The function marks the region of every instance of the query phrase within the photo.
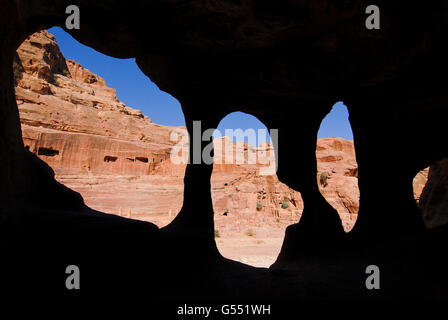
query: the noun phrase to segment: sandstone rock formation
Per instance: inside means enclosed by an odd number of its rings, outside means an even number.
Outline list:
[[[448,218],[447,214],[448,210],[448,160],[446,158],[433,164],[432,164],[429,170],[429,176],[428,181],[424,188],[420,198],[420,204],[425,220],[426,225],[428,228],[432,228],[448,224]]]
[[[350,230],[357,218],[359,206],[358,171],[354,149],[353,142],[338,138],[324,138],[317,141],[317,152],[316,152],[318,172],[318,179],[320,187],[320,191],[325,198],[338,212],[344,225],[344,230]],[[326,181],[322,184],[320,180],[321,175],[326,177]]]
[[[428,179],[429,167],[418,172],[413,181],[414,198],[415,198],[418,203],[420,202],[420,198],[422,194],[424,188],[427,183]]]
[[[186,164],[171,163],[170,155],[176,142],[178,149],[188,153],[188,144],[178,145],[186,133],[185,128],[161,126],[153,123],[139,111],[129,107],[118,100],[114,89],[107,87],[104,79],[84,68],[73,60],[65,60],[53,35],[43,30],[26,39],[17,51],[17,61],[24,69],[16,75],[16,97],[21,119],[23,140],[26,149],[36,154],[53,168],[59,181],[81,193],[89,205],[98,210],[126,216],[129,209],[133,217],[154,221],[154,214],[175,214],[181,209],[183,178]],[[252,215],[256,213],[280,220],[284,226],[299,221],[303,208],[303,204],[300,193],[279,182],[275,174],[275,158],[272,144],[262,144],[258,147],[243,143],[233,143],[228,137],[214,140],[215,150],[212,190],[214,209],[216,213]],[[353,143],[339,138],[319,139],[317,147],[318,173],[329,172],[328,183],[321,187],[322,194],[340,214],[346,230],[351,229],[356,218],[358,207],[357,171]],[[175,141],[169,138],[174,130],[177,134]],[[113,186],[113,176],[117,178],[117,186]],[[151,200],[145,199],[148,193],[152,194]]]
[[[97,285],[90,293],[133,293],[136,287],[154,288],[155,296],[164,288],[163,297],[222,299],[249,297],[260,301],[278,293],[296,300],[336,298],[373,299],[360,284],[359,272],[376,257],[391,267],[388,279],[374,298],[400,299],[447,298],[446,263],[440,257],[448,234],[446,228],[427,232],[412,190],[412,181],[419,171],[448,156],[443,138],[446,134],[448,70],[446,36],[448,30],[446,1],[418,2],[378,1],[381,11],[381,29],[366,29],[366,1],[154,1],[123,2],[110,0],[76,1],[82,12],[81,29],[69,31],[79,41],[105,54],[119,58],[135,58],[141,70],[161,88],[180,100],[189,134],[193,133],[192,120],[202,120],[205,128],[215,127],[224,116],[235,111],[250,113],[258,118],[269,128],[277,128],[282,133],[275,148],[281,158],[277,174],[280,181],[301,193],[304,208],[300,222],[287,228],[282,250],[273,269],[280,269],[300,263],[300,272],[287,279],[222,261],[217,253],[214,238],[214,219],[210,181],[212,166],[206,163],[186,165],[183,206],[174,221],[161,230],[150,224],[91,211],[76,193],[58,183],[46,163],[24,149],[16,100],[14,96],[14,73],[20,72],[21,66],[12,67],[17,48],[31,33],[51,27],[65,25],[68,0],[53,1],[5,0],[2,4],[0,32],[0,201],[0,244],[8,247],[5,263],[20,260],[4,274],[14,283],[6,289],[16,288],[20,292],[29,287],[29,278],[23,277],[30,261],[41,261],[44,253],[59,271],[71,257],[59,255],[69,251],[90,264]],[[351,126],[353,130],[360,192],[360,207],[355,228],[346,236],[338,215],[321,194],[317,180],[316,135],[322,120],[336,101],[343,101],[348,107]],[[34,288],[62,288],[59,278],[38,263],[32,270],[44,280],[34,279]],[[145,277],[153,267],[160,267],[168,283]],[[96,245],[98,238],[82,237],[87,229],[101,235],[102,245]],[[301,158],[291,157],[291,145],[301,152]],[[138,258],[130,261],[128,251],[134,248]],[[384,176],[393,171],[394,179],[385,184]],[[116,278],[114,289],[104,279]],[[359,251],[370,253],[366,259]],[[44,93],[48,89],[37,83]],[[407,252],[409,261],[402,263]],[[384,197],[378,201],[378,190]],[[114,270],[105,267],[118,264]]]
[[[129,209],[133,217],[154,221],[154,215],[176,214],[181,208],[185,164],[173,164],[169,158],[174,145],[188,154],[188,143],[178,144],[187,135],[185,127],[171,127],[154,124],[138,110],[128,107],[117,99],[115,89],[107,87],[104,79],[84,68],[73,60],[66,60],[61,52],[53,35],[44,30],[30,36],[17,50],[16,64],[22,66],[16,75],[16,98],[19,109],[25,148],[36,154],[53,168],[59,181],[81,193],[89,205],[98,210],[126,216]],[[215,140],[215,162],[212,179],[212,196],[215,213],[230,215],[238,213],[248,216],[257,213],[278,219],[285,225],[298,222],[303,210],[303,203],[300,193],[279,182],[275,174],[275,158],[272,144],[265,144],[255,147],[246,143],[233,143],[228,137]],[[324,197],[339,214],[345,230],[349,231],[356,221],[359,207],[358,173],[353,142],[339,138],[318,139],[316,151],[318,188]],[[417,202],[426,183],[428,172],[426,168],[414,178],[414,191]],[[123,188],[114,187],[112,176],[116,176]],[[154,195],[153,201],[143,200],[148,192]],[[175,139],[170,138],[173,131],[177,134]],[[155,178],[143,177],[149,175],[159,176]],[[226,164],[227,158],[235,160]],[[319,181],[325,175],[325,182]],[[250,154],[254,156],[251,164]]]

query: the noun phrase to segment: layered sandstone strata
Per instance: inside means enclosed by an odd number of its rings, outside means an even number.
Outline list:
[[[318,175],[317,177],[321,193],[333,207],[337,210],[340,215],[346,230],[352,227],[357,218],[359,204],[358,171],[353,143],[354,142],[338,138],[326,138],[318,140],[316,153],[318,168]]]
[[[129,3],[107,0],[76,0],[81,9],[82,29],[69,31],[77,40],[107,55],[118,58],[135,58],[141,70],[161,88],[180,101],[186,119],[200,118],[210,123],[217,123],[226,114],[239,110],[257,116],[267,127],[294,134],[281,134],[279,138],[280,165],[277,174],[281,181],[303,192],[305,207],[300,223],[287,229],[284,246],[272,271],[289,270],[286,277],[221,261],[213,245],[213,215],[209,185],[212,169],[206,164],[186,167],[186,200],[179,217],[167,229],[159,231],[153,225],[96,213],[85,208],[77,195],[58,184],[42,161],[24,151],[13,85],[12,63],[15,51],[23,40],[37,30],[51,26],[65,26],[67,1],[3,0],[2,7],[0,77],[0,202],[0,223],[5,264],[5,292],[20,296],[29,289],[29,277],[25,277],[31,261],[40,261],[33,265],[33,282],[43,300],[47,292],[54,296],[65,291],[55,268],[78,256],[91,266],[84,266],[95,280],[84,286],[83,296],[139,299],[136,288],[150,288],[144,301],[173,300],[248,300],[287,299],[292,312],[299,301],[321,299],[357,300],[388,299],[441,299],[447,296],[446,264],[443,258],[447,227],[435,238],[436,232],[423,233],[424,225],[413,199],[411,184],[417,172],[448,155],[444,142],[448,112],[446,95],[448,62],[446,2],[437,0],[426,6],[416,2],[381,1],[381,30],[365,29],[365,7],[361,1],[252,1],[175,1],[141,1]],[[338,217],[320,194],[314,175],[316,168],[316,131],[334,102],[342,99],[347,103],[355,139],[361,198],[360,212],[353,237],[343,237]],[[360,284],[360,273],[373,259],[387,266],[387,275],[374,296]],[[300,151],[302,156],[294,159],[288,145]],[[90,230],[98,237],[78,236]],[[210,100],[219,103],[218,108],[210,108]],[[130,237],[136,231],[146,237]]]

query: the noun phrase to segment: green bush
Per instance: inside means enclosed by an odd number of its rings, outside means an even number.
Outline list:
[[[288,202],[286,201],[282,201],[281,208],[284,209],[288,208],[289,206]]]
[[[219,230],[215,230],[214,233],[215,238],[220,238],[220,235]]]
[[[256,209],[257,211],[261,211],[263,208],[263,206],[261,202],[257,202],[256,207]]]
[[[322,186],[326,186],[327,185],[328,173],[326,172],[322,172],[320,175],[319,181]]]

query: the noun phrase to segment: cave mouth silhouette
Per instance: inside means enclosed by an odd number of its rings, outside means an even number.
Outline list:
[[[215,239],[218,249],[223,257],[257,267],[268,267],[274,263],[280,251],[286,227],[299,221],[303,209],[303,205],[300,193],[290,188],[278,180],[275,170],[276,162],[272,138],[268,129],[263,123],[254,116],[243,112],[233,112],[222,118],[214,135],[214,157],[213,172],[211,178],[211,191],[214,207]]]
[[[167,225],[180,210],[183,200],[183,190],[184,166],[172,166],[167,148],[151,147],[154,142],[153,131],[160,136],[160,145],[170,141],[171,131],[184,127],[185,121],[179,102],[173,97],[157,88],[139,68],[134,59],[118,59],[110,57],[80,43],[61,28],[56,27],[37,32],[23,42],[14,61],[15,85],[25,150],[34,154],[49,165],[55,173],[55,180],[79,193],[90,208],[107,213],[154,223],[160,227]],[[167,126],[153,123],[145,114],[136,109],[140,105],[127,105],[120,97],[132,103],[144,102],[145,112],[158,112],[158,118],[168,121],[154,104],[160,104],[159,109],[166,109],[165,114],[174,119],[172,123],[180,122],[180,126]],[[148,103],[148,95],[137,91],[148,91],[151,96]],[[158,175],[169,180],[166,184]],[[115,83],[119,88],[112,88]],[[107,77],[104,81],[103,72]]]
[[[441,255],[447,240],[447,227],[425,232],[421,214],[415,203],[410,182],[418,171],[448,155],[437,137],[445,137],[447,112],[444,96],[446,65],[444,4],[403,6],[399,3],[387,2],[389,32],[372,33],[364,29],[363,13],[358,3],[341,6],[324,2],[325,10],[313,2],[262,4],[184,2],[179,8],[177,2],[139,2],[138,7],[124,7],[116,1],[79,1],[84,9],[82,30],[71,32],[82,42],[112,56],[123,58],[136,57],[139,67],[160,87],[181,101],[188,131],[192,133],[191,120],[203,120],[211,129],[238,104],[240,110],[255,115],[269,127],[285,131],[278,143],[280,163],[277,173],[279,179],[301,192],[305,205],[300,223],[288,227],[279,257],[269,271],[221,259],[215,250],[210,181],[212,166],[187,166],[185,173],[184,204],[175,220],[162,230],[149,223],[100,213],[87,208],[79,195],[57,183],[50,168],[31,153],[24,151],[13,87],[12,64],[15,50],[25,36],[50,25],[65,25],[64,2],[44,1],[33,7],[25,1],[6,0],[2,38],[0,109],[1,178],[0,245],[8,247],[4,259],[8,272],[0,272],[7,293],[23,299],[22,294],[34,290],[34,298],[45,298],[41,291],[64,292],[62,271],[75,260],[85,271],[83,296],[117,298],[118,293],[131,299],[138,295],[136,288],[146,289],[145,301],[169,300],[224,301],[250,299],[254,301],[281,299],[297,314],[297,302],[307,300],[447,299],[446,259]],[[342,98],[349,106],[357,156],[362,207],[354,230],[344,234],[337,212],[324,200],[317,187],[315,170],[316,135],[321,121],[329,110],[329,104]],[[366,265],[379,264],[385,275],[381,290],[372,292],[365,289]],[[390,169],[390,159],[397,159],[407,159],[396,167],[395,179],[388,184],[378,178]],[[288,157],[287,146],[294,144],[305,154],[300,159]],[[377,157],[378,147],[384,148],[389,157]],[[314,19],[308,19],[302,12],[311,12]],[[377,190],[386,195],[378,201]],[[404,35],[402,25],[408,26]]]
[[[348,118],[349,116],[348,110],[343,102],[336,102],[329,113],[325,117],[322,121],[318,133],[318,138],[316,147],[317,169],[317,179],[319,187],[319,191],[329,204],[337,211],[342,222],[345,232],[349,232],[354,226],[358,217],[359,205],[358,168],[353,138],[353,132]]]

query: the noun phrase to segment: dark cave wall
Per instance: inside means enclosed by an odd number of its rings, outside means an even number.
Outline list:
[[[0,212],[0,223],[5,224],[12,222],[17,219],[19,205],[18,200],[26,193],[22,184],[24,181],[24,176],[18,169],[23,166],[23,144],[21,140],[21,132],[18,109],[15,101],[13,71],[13,61],[16,46],[21,42],[20,32],[15,31],[18,29],[19,19],[14,3],[10,1],[5,3],[4,12],[2,15],[3,22],[1,27],[0,48],[0,61],[1,65],[0,72],[0,148],[0,175],[1,179],[0,186],[0,200],[2,204],[2,209]],[[10,14],[6,14],[9,10]]]
[[[280,180],[302,193],[305,204],[305,212],[299,227],[290,227],[285,244],[298,241],[299,233],[325,242],[341,235],[342,228],[337,214],[319,193],[315,177],[316,168],[315,149],[317,131],[322,120],[336,101],[344,101],[349,108],[359,169],[360,201],[359,220],[353,232],[371,237],[395,236],[400,234],[421,232],[424,228],[420,212],[413,199],[412,180],[416,173],[438,159],[448,156],[448,151],[441,138],[446,136],[447,100],[447,50],[444,45],[447,32],[447,1],[435,1],[425,7],[415,4],[386,1],[377,1],[382,13],[381,30],[367,30],[364,25],[367,1],[353,1],[336,4],[330,1],[287,1],[281,2],[251,1],[137,1],[125,5],[119,1],[25,1],[6,0],[2,11],[0,91],[0,153],[2,221],[15,219],[19,206],[83,209],[82,198],[54,182],[51,171],[23,151],[18,113],[13,90],[12,63],[15,50],[27,35],[41,29],[64,24],[66,5],[79,4],[81,11],[81,29],[69,31],[77,40],[103,53],[120,58],[135,57],[142,71],[163,90],[180,100],[187,123],[202,119],[204,128],[216,126],[227,113],[241,111],[257,116],[268,128],[279,128],[279,143],[276,147],[280,157],[278,175]],[[191,230],[212,240],[213,224],[209,179],[212,169],[210,165],[191,165],[186,170],[184,208],[170,227],[174,230]],[[55,192],[62,194],[63,201],[53,201]],[[301,157],[290,156],[299,149]]]

